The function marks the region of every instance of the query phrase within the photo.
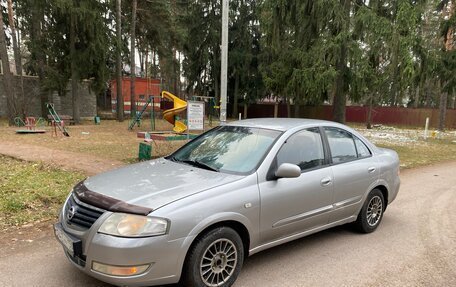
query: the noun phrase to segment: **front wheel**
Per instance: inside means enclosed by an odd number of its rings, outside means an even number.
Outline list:
[[[381,191],[377,189],[373,189],[369,194],[359,214],[355,224],[358,230],[363,233],[370,233],[376,230],[382,220],[385,204],[383,195]]]
[[[208,232],[196,241],[189,254],[186,264],[183,283],[187,286],[215,287],[216,286],[227,287],[232,285],[237,278],[243,265],[244,251],[242,240],[236,231],[228,227],[218,227]]]

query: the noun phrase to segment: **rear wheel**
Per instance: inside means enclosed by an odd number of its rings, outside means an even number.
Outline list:
[[[358,216],[357,220],[355,224],[358,230],[363,233],[370,233],[376,230],[382,220],[385,204],[383,195],[381,191],[377,189],[373,189],[369,194]]]
[[[219,227],[208,232],[197,240],[190,252],[186,264],[184,276],[184,282],[185,286],[192,286],[213,287],[217,286],[226,287],[231,286],[237,278],[243,265],[244,253],[243,243],[237,232],[230,228],[226,227]]]

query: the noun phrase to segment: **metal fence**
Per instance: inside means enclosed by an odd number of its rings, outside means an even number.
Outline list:
[[[439,119],[439,109],[420,108],[416,109],[412,108],[392,107],[374,107],[372,111],[372,123],[375,124],[401,125],[406,126],[424,126],[427,117],[430,117],[430,127],[437,127]],[[332,120],[333,116],[333,106],[300,106],[299,111],[299,117],[317,119]],[[274,112],[275,104],[253,104],[248,107],[247,118],[270,117],[274,117]],[[348,106],[346,109],[346,122],[367,123],[368,107],[356,106]],[[456,128],[456,109],[448,109],[446,117],[446,128]],[[278,117],[288,117],[286,104],[279,104],[277,111]],[[295,115],[293,105],[291,108],[291,116]],[[243,106],[239,106],[239,111],[243,112]]]

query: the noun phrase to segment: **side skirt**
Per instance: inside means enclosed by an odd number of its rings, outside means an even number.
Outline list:
[[[249,256],[269,248],[277,246],[282,244],[288,242],[307,236],[318,232],[327,229],[340,225],[341,225],[352,222],[356,220],[357,216],[353,215],[353,216],[334,222],[308,230],[282,238],[277,240],[266,243],[249,250]]]

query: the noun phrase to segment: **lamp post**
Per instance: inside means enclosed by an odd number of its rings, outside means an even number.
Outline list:
[[[221,57],[221,91],[220,114],[220,124],[222,125],[226,124],[227,112],[227,85],[228,53],[228,33],[229,11],[229,0],[222,0],[222,34]]]

